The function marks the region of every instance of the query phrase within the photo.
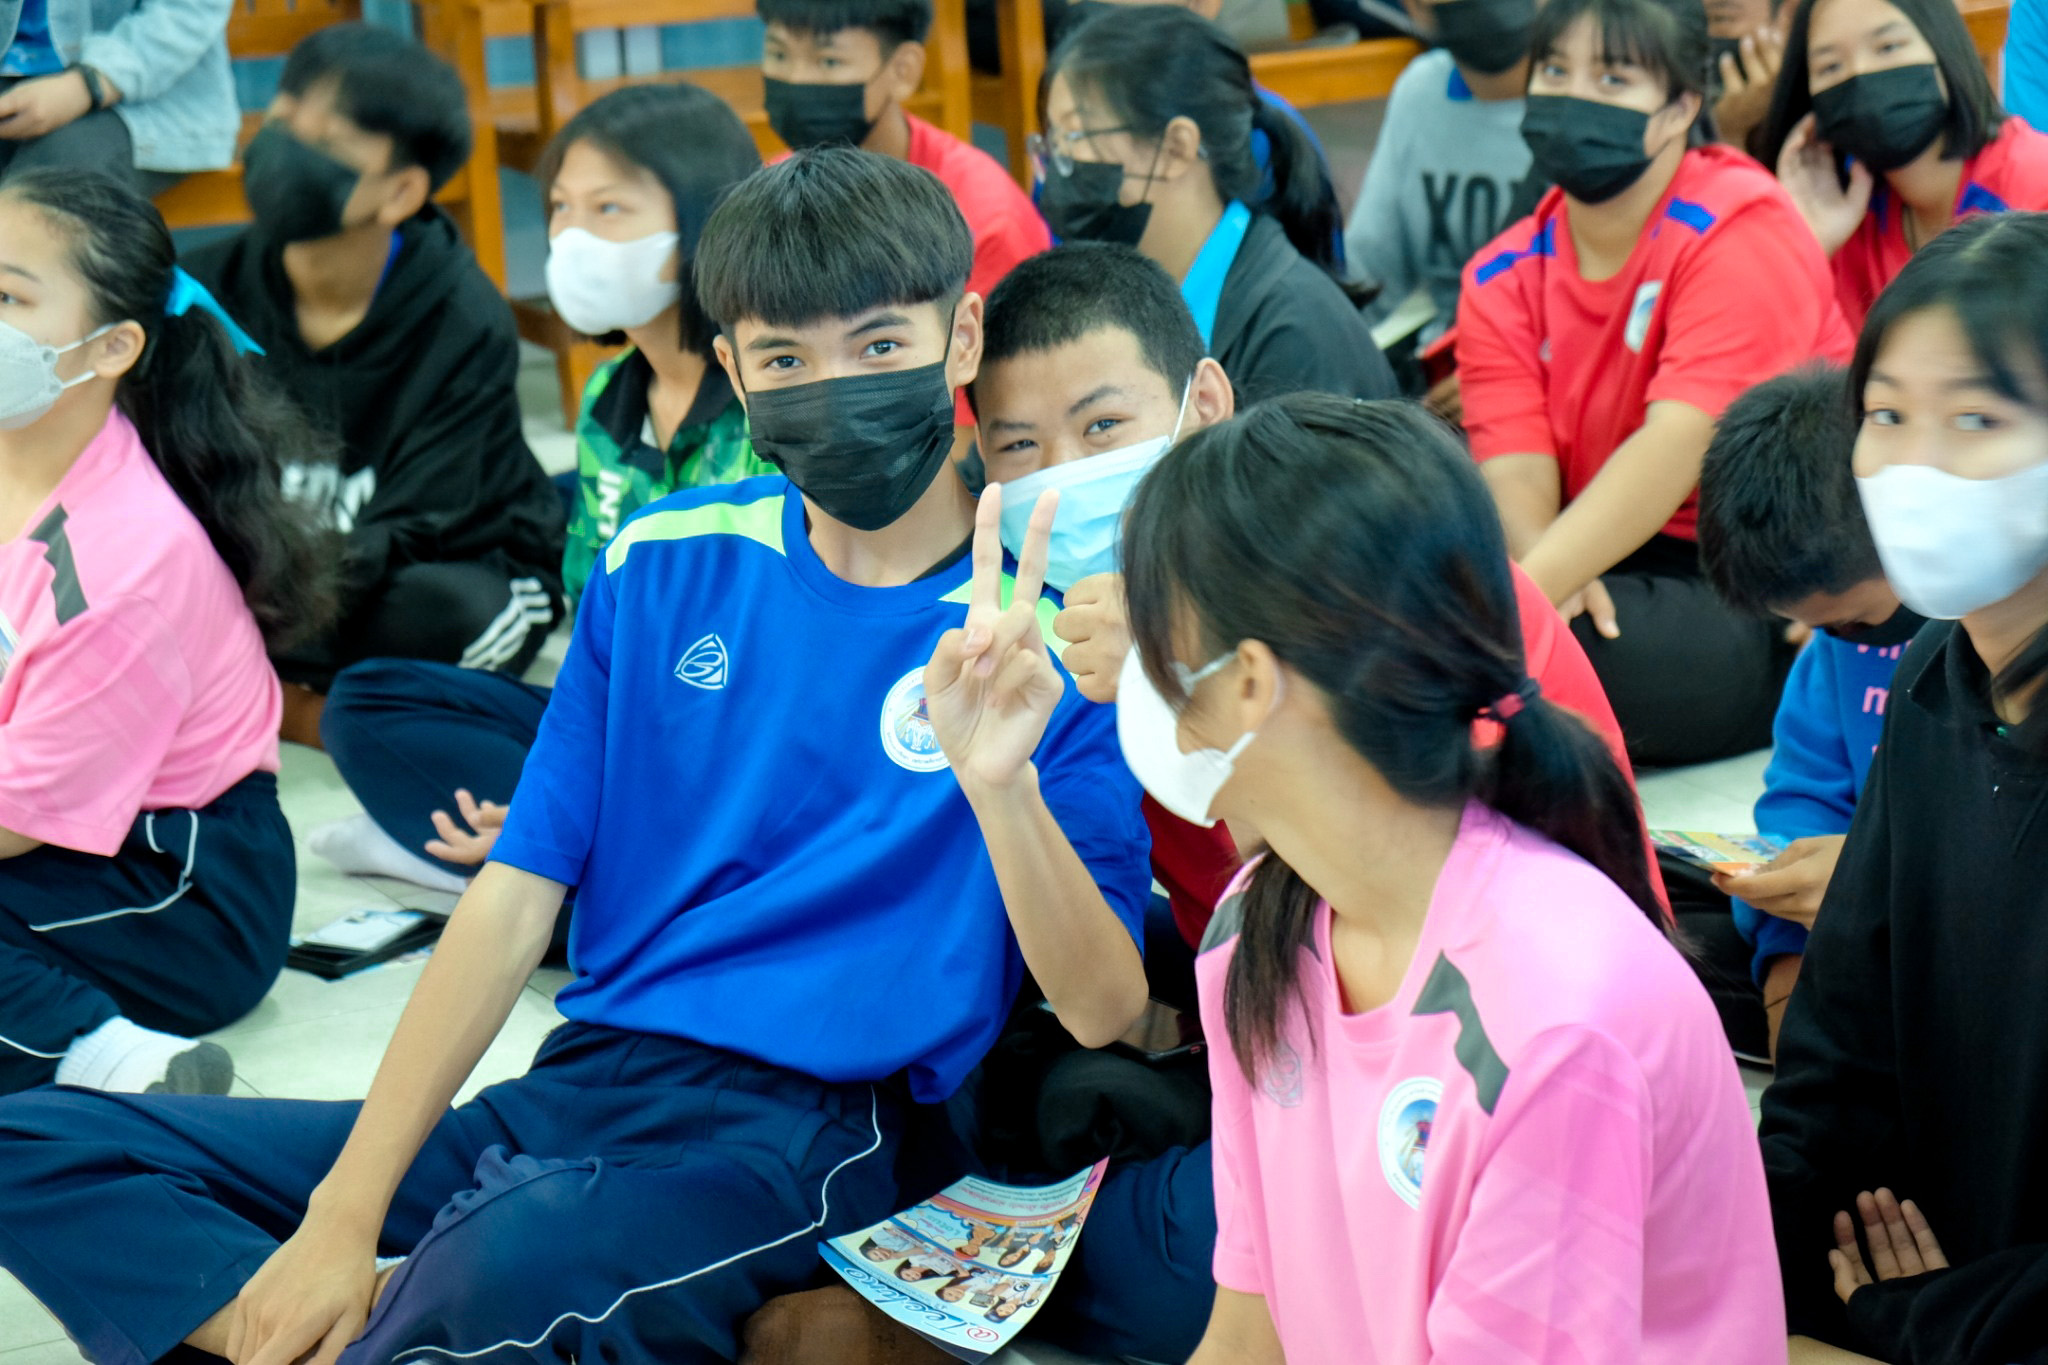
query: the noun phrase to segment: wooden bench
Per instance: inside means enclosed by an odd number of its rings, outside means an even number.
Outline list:
[[[469,162],[436,196],[460,224],[482,268],[503,289],[505,282],[505,254],[502,209],[496,173],[497,156],[495,134],[478,93],[483,89],[480,66],[474,79],[459,67],[469,94],[475,137]],[[326,26],[361,19],[360,0],[237,0],[226,31],[231,59],[283,58],[305,37]],[[226,226],[248,222],[250,214],[242,189],[240,167],[191,173],[158,196],[155,202],[172,229]],[[263,123],[261,112],[244,113],[239,143],[244,147]]]

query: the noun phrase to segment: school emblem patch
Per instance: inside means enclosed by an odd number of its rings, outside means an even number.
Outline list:
[[[907,674],[891,687],[882,705],[880,719],[880,737],[885,753],[899,766],[914,772],[932,772],[946,769],[948,761],[936,738],[930,719],[923,683],[924,668],[920,667]]]
[[[704,636],[690,646],[676,666],[675,675],[682,682],[702,690],[721,690],[726,686],[729,670],[729,656],[726,645],[717,634],[712,633]]]
[[[1625,326],[1624,343],[1632,353],[1640,353],[1647,338],[1655,309],[1662,287],[1662,281],[1650,281],[1640,286],[1635,296]]]
[[[1394,1192],[1413,1208],[1419,1208],[1425,1161],[1442,1091],[1442,1083],[1434,1077],[1415,1077],[1400,1082],[1389,1092],[1380,1112],[1378,1127],[1378,1149],[1383,1173]]]

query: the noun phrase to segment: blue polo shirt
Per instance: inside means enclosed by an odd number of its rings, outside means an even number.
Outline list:
[[[906,587],[863,588],[833,576],[808,543],[802,499],[782,476],[664,497],[628,520],[596,566],[581,602],[572,643],[492,859],[578,888],[569,949],[577,977],[556,998],[565,1017],[624,1030],[685,1037],[830,1081],[874,1080],[905,1070],[920,1101],[948,1096],[993,1042],[1017,993],[1023,966],[979,827],[933,736],[923,703],[921,672],[941,634],[965,622],[972,571],[969,558]],[[1150,887],[1149,844],[1137,785],[1119,755],[1113,708],[1087,703],[1070,682],[1034,757],[1045,802],[1135,940]],[[1049,593],[1039,612],[1049,644],[1057,599]]]

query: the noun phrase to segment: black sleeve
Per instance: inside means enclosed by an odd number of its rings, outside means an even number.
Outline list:
[[[1338,287],[1317,272],[1311,288],[1291,298],[1281,291],[1262,301],[1248,324],[1242,351],[1244,359],[1234,367],[1224,362],[1240,398],[1239,408],[1282,394],[1300,391],[1327,392],[1343,397],[1375,399],[1396,397],[1400,393],[1390,365],[1372,339],[1369,326]]]
[[[501,463],[513,459],[534,463],[521,427],[516,388],[519,349],[509,309],[499,298],[487,324],[451,338],[434,353],[450,360],[417,380],[434,385],[429,401],[411,407],[419,416],[377,461],[377,485],[369,501],[357,514],[348,536],[346,577],[353,586],[368,587],[406,563],[438,561],[481,553],[503,534],[508,509],[498,504],[507,483]]]
[[[1891,724],[1881,744],[1816,923],[1782,1027],[1775,1078],[1763,1096],[1760,1132],[1791,1332],[1861,1350],[1834,1292],[1827,1254],[1834,1245],[1832,1218],[1838,1210],[1853,1210],[1855,1194],[1904,1180],[1894,1161],[1902,1122],[1894,1078],[1890,952],[1891,839],[1888,789],[1897,778]]]
[[[1849,1300],[1848,1320],[1885,1360],[1903,1365],[2048,1365],[2048,1242],[2009,1248],[1961,1266],[1860,1288]]]

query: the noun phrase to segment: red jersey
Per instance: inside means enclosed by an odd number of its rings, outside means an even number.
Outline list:
[[[1049,229],[1029,198],[998,162],[977,148],[916,117],[906,114],[909,130],[908,162],[931,172],[949,188],[973,236],[975,258],[967,289],[985,297],[1016,264],[1051,246]]]
[[[1683,401],[1716,418],[1741,391],[1815,358],[1845,362],[1855,342],[1836,303],[1827,261],[1807,224],[1776,180],[1735,148],[1715,146],[1688,151],[1624,267],[1610,279],[1590,282],[1581,276],[1561,190],[1547,192],[1532,216],[1515,224],[1467,263],[1460,295],[1457,352],[1466,427],[1476,460],[1523,453],[1556,458],[1567,504],[1593,480],[1614,450],[1641,427],[1652,401]],[[1691,493],[1663,529],[1668,535],[1695,539],[1696,495]]]
[[[2031,128],[2020,117],[2008,115],[1996,137],[1966,162],[1953,214],[1957,220],[1975,213],[2048,210],[2048,136]],[[1881,176],[1860,226],[1832,257],[1839,303],[1850,325],[1858,330],[1879,293],[1900,271],[1913,254],[1905,239],[1903,215]]]
[[[1584,649],[1540,589],[1518,565],[1510,563],[1528,671],[1549,700],[1582,716],[1607,743],[1632,784],[1633,775],[1616,717]],[[1235,844],[1224,825],[1208,829],[1193,825],[1159,808],[1148,795],[1143,810],[1153,836],[1153,874],[1169,894],[1176,925],[1191,945],[1198,945],[1217,904],[1241,864]],[[1661,898],[1663,889],[1653,853],[1649,856],[1652,882]]]

